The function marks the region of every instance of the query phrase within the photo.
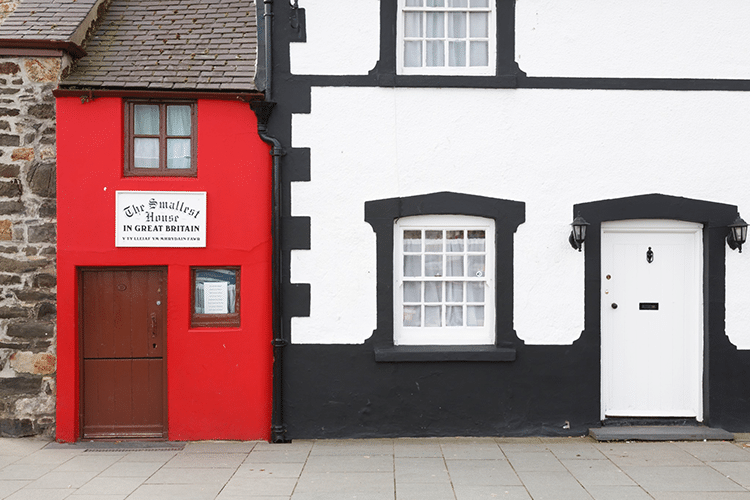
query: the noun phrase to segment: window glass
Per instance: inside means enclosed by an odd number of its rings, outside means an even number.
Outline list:
[[[167,107],[167,136],[189,136],[191,131],[191,107],[182,105],[171,105]]]
[[[394,296],[398,298],[399,315],[394,319],[395,327],[394,343],[399,344],[493,343],[493,332],[491,326],[485,319],[487,309],[493,310],[492,274],[494,254],[487,246],[487,231],[494,231],[494,220],[477,217],[459,216],[413,216],[397,219],[394,246],[401,251],[397,258],[397,265],[402,272],[397,279],[402,288]]]
[[[190,163],[191,143],[190,139],[167,139],[167,169],[186,169],[190,168]]]
[[[159,135],[159,105],[134,105],[134,130],[136,135]]]
[[[239,326],[239,268],[192,268],[192,288],[193,292],[192,303],[192,326]]]
[[[159,139],[149,138],[134,138],[134,168],[159,168]]]

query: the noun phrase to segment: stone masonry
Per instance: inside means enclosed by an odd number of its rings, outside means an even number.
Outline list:
[[[55,249],[56,242],[55,101],[52,93],[65,69],[63,57],[24,57],[0,56],[0,436],[20,436],[36,434],[54,435],[56,356],[55,352],[56,284]],[[0,17],[5,4],[18,3],[0,0]]]

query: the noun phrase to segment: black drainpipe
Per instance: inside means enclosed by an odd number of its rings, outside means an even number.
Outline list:
[[[283,420],[282,389],[283,363],[283,349],[287,344],[283,334],[283,323],[281,309],[281,287],[282,279],[281,270],[282,256],[280,239],[281,235],[281,196],[280,159],[285,153],[278,140],[267,134],[269,119],[275,104],[272,100],[272,48],[273,0],[263,0],[264,64],[265,68],[264,101],[252,101],[250,106],[257,116],[259,137],[271,146],[272,168],[272,289],[273,373],[271,439],[272,443],[286,443],[286,430]]]

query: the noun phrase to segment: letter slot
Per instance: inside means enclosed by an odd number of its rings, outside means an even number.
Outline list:
[[[657,303],[640,303],[639,305],[639,309],[642,310],[658,310],[659,308],[659,304]]]

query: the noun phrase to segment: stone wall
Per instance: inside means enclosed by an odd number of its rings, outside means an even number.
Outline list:
[[[56,276],[55,257],[56,247],[55,102],[52,91],[57,85],[64,65],[61,58],[0,57],[0,436],[20,436],[38,434],[54,435],[56,351],[55,332],[56,304]],[[0,16],[6,2],[0,1]]]

